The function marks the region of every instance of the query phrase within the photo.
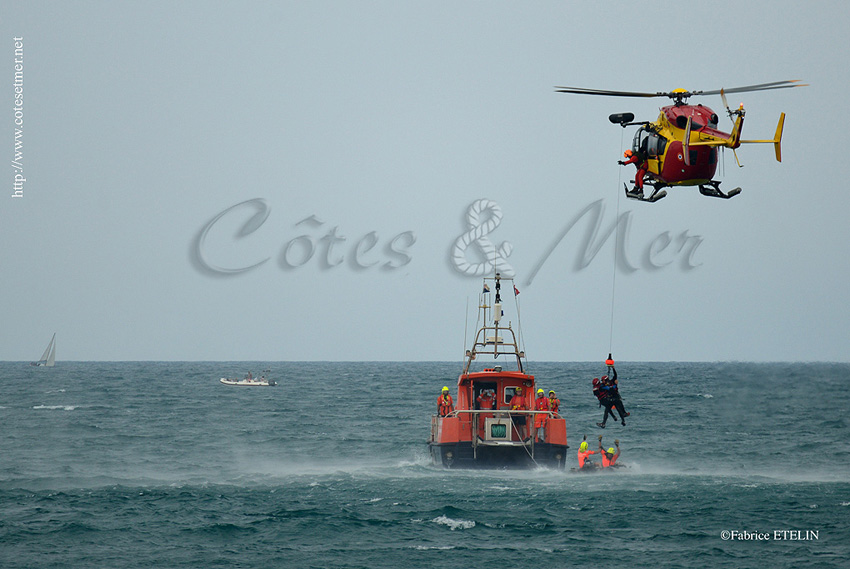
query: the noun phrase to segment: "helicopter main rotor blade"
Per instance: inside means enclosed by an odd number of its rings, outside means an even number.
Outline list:
[[[803,84],[798,80],[787,80],[753,85],[733,88],[728,88],[717,90],[703,91],[697,92],[694,94],[705,95],[714,95],[723,92],[727,94],[746,92],[751,92],[778,89],[807,86],[807,84]]]
[[[644,97],[642,98],[667,96],[667,93],[655,93],[633,92],[593,89],[589,88],[569,87],[564,87],[556,86],[555,88],[556,92],[565,93],[609,96],[626,97]]]

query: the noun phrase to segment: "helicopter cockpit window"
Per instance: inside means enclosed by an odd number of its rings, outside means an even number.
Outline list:
[[[682,115],[676,116],[676,124],[678,128],[683,129],[687,128],[688,117]],[[696,115],[691,118],[691,130],[696,131],[702,129],[704,125],[700,122],[696,120]],[[715,120],[713,127],[716,127],[716,122]],[[709,126],[713,126],[710,123]]]
[[[633,151],[643,156],[650,157],[658,156],[663,154],[666,148],[668,141],[667,139],[652,132],[644,129],[639,129],[635,135],[633,142]]]
[[[632,150],[637,154],[644,156],[648,155],[648,140],[649,132],[641,127],[635,134],[633,141]]]
[[[652,156],[657,156],[662,155],[665,151],[667,143],[667,139],[658,135],[651,135],[649,138],[649,154]]]

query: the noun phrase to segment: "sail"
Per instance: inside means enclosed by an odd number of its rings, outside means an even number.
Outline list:
[[[55,332],[52,338],[38,362],[35,362],[31,365],[35,365],[49,367],[55,367]]]
[[[48,367],[54,367],[55,365],[56,346],[55,341],[55,332],[50,344],[50,352],[45,365]]]

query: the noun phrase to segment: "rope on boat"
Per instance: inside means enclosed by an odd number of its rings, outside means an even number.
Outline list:
[[[532,453],[529,451],[528,447],[522,439],[518,429],[515,423],[511,420],[512,428],[516,434],[518,439],[522,442],[522,445],[524,449],[533,463],[538,467],[541,466],[535,460]],[[528,418],[533,416],[526,415],[526,427],[528,424]]]

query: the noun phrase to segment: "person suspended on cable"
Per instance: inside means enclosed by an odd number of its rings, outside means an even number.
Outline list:
[[[613,378],[609,378],[607,375],[602,377],[602,390],[606,392],[608,398],[620,414],[621,420],[621,424],[625,427],[625,418],[631,414],[626,412],[619,392],[616,369],[612,365],[610,369],[613,371]]]
[[[619,444],[619,440],[615,439],[616,450],[612,447],[606,450],[603,449],[601,442],[603,437],[599,434],[598,438],[599,442],[599,451],[602,461],[602,467],[607,468],[615,466],[620,454]]]
[[[596,424],[601,428],[605,428],[609,415],[614,418],[615,423],[618,419],[617,416],[614,412],[615,406],[609,395],[608,391],[603,390],[603,384],[601,383],[599,378],[593,378],[592,383],[594,395],[597,397],[600,406],[604,408],[603,421]]]
[[[438,415],[441,417],[445,417],[454,411],[453,399],[449,393],[449,387],[444,386],[441,393],[438,397],[437,406],[438,404]]]
[[[544,411],[547,413],[536,413],[534,421],[535,429],[536,433],[535,438],[535,442],[545,442],[545,429],[547,424],[548,412],[550,411],[549,400],[545,397],[545,393],[543,389],[538,389],[537,391],[534,408],[535,411]]]

